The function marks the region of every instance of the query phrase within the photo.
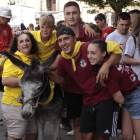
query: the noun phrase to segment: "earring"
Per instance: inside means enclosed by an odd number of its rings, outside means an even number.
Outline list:
[[[20,53],[19,47],[18,50]]]

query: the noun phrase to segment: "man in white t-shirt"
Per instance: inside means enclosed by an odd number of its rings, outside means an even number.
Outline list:
[[[117,25],[117,29],[113,32],[107,36],[106,41],[114,41],[120,44],[121,50],[123,51],[122,58],[123,60],[124,58],[124,48],[126,40],[129,36],[130,34],[129,28],[130,24],[130,15],[126,12],[122,12],[120,15],[119,13]]]

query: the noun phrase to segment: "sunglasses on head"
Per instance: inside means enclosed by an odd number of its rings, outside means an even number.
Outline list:
[[[95,17],[96,20],[98,18],[103,19],[101,16],[97,15]]]
[[[26,34],[30,32],[28,30],[24,30],[22,31],[18,31],[17,30],[16,35],[21,35],[19,34],[25,33]]]
[[[42,12],[41,17],[48,15],[46,16],[53,16],[52,13],[49,13],[45,14],[47,13],[43,13]]]

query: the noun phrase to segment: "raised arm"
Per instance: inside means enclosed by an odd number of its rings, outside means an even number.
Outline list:
[[[94,38],[92,37],[96,36],[96,32],[91,28],[89,24],[86,23],[85,25],[84,23],[85,33],[87,36],[88,34],[90,38]]]

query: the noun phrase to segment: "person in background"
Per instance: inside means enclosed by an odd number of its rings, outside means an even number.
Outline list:
[[[0,6],[0,57],[4,57],[4,55],[2,55],[2,52],[8,49],[9,49],[10,45],[10,43],[13,37],[11,28],[8,23],[12,17],[11,13],[11,9],[8,7],[4,6]]]
[[[129,30],[132,30],[134,22],[138,14],[140,14],[140,10],[136,9],[129,11],[129,14],[131,18],[131,24]]]
[[[8,134],[8,140],[36,140],[37,136],[37,126],[36,121],[34,117],[28,121],[22,118],[21,114],[21,110],[22,104],[18,102],[17,101],[17,97],[21,95],[21,88],[19,85],[19,81],[23,75],[24,72],[19,68],[12,63],[8,58],[4,63],[3,68],[2,79],[2,83],[4,86],[4,91],[3,96],[1,102],[2,113],[5,121],[6,123]],[[30,64],[33,57],[37,57],[38,55],[38,48],[36,42],[36,41],[32,35],[33,34],[30,34],[28,30],[25,30],[21,31],[17,31],[15,36],[11,44],[9,52],[14,55],[25,63]]]
[[[38,31],[38,27],[35,27],[35,31]]]
[[[34,31],[34,25],[31,23],[30,22],[28,29],[30,31]]]
[[[139,130],[140,132],[140,103],[139,105],[140,99],[140,83],[137,76],[131,68],[123,63],[111,67],[110,70],[109,76],[107,81],[105,81],[105,85],[106,85],[108,89],[110,94],[112,95],[114,99],[117,103],[122,104],[123,115],[122,116],[122,134],[123,140],[132,140],[133,138],[133,132],[135,135],[135,140],[140,140],[140,135]],[[107,59],[108,59],[107,50],[107,43],[100,40],[93,40],[89,45],[87,51],[88,52],[87,55],[91,65],[96,67],[102,65],[103,61]],[[94,110],[96,111],[96,106]],[[94,51],[94,55],[93,53]]]
[[[18,27],[13,27],[12,30],[13,36],[15,36],[16,32],[20,30],[20,28]]]
[[[131,20],[130,17],[129,13],[125,12],[123,12],[118,15],[117,28],[116,30],[108,35],[105,41],[114,41],[120,44],[120,47],[123,52],[121,61],[125,62],[124,61],[124,49],[126,41],[126,40],[129,36],[131,32],[129,31],[129,27],[131,22],[129,21]]]
[[[97,36],[100,38],[102,35],[102,30],[96,25],[92,23],[89,24],[91,28],[95,31]]]
[[[131,32],[131,33],[129,37],[126,42],[125,47],[125,53],[124,51],[125,58],[125,62],[128,64],[130,64],[133,70],[137,75],[139,80],[140,80],[140,25],[139,27],[140,19],[140,13],[135,20],[134,22],[133,29]]]
[[[104,14],[100,13],[97,15],[96,15],[94,20],[95,20],[97,26],[102,30],[102,34],[101,39],[105,41],[105,40],[109,34],[113,32],[115,30],[113,28],[108,26],[106,22],[106,18]]]

